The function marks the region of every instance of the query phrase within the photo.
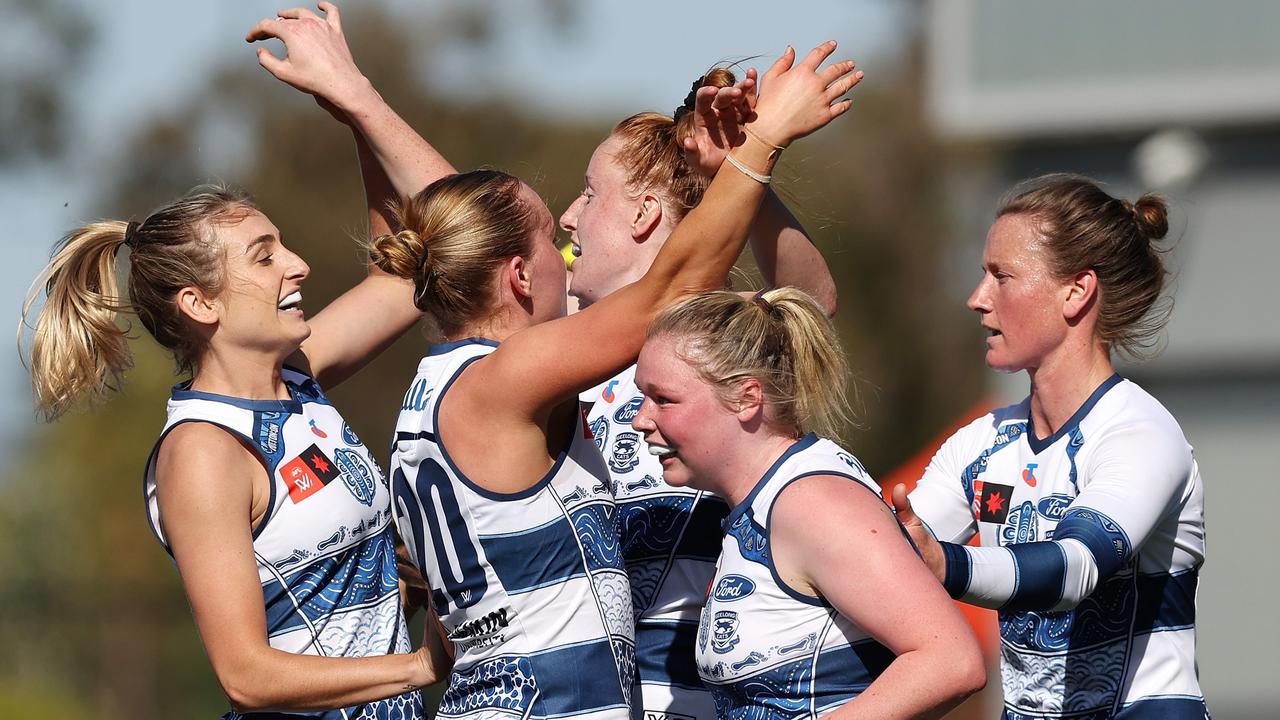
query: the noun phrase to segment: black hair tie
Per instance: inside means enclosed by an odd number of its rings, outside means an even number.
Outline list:
[[[137,240],[136,233],[141,223],[137,221],[130,221],[127,225],[124,235],[123,244],[132,250],[136,249]]]

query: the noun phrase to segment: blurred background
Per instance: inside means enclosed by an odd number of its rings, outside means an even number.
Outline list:
[[[1201,679],[1210,708],[1219,719],[1280,716],[1280,628],[1271,609],[1280,587],[1266,531],[1280,502],[1280,286],[1271,280],[1280,262],[1280,6],[1265,0],[1026,3],[1009,0],[889,0],[697,3],[654,0],[642,5],[581,0],[388,0],[344,4],[344,24],[356,61],[394,107],[458,167],[495,166],[529,179],[557,215],[577,195],[589,153],[619,119],[641,110],[673,111],[697,76],[717,62],[752,57],[763,69],[789,42],[803,50],[831,37],[867,71],[851,113],[786,153],[781,188],[825,254],[840,287],[838,326],[854,367],[861,422],[845,439],[877,478],[909,477],[955,425],[1026,394],[1025,375],[1001,376],[984,369],[982,335],[964,300],[979,276],[980,251],[998,196],[1018,179],[1052,171],[1083,171],[1132,199],[1144,189],[1165,192],[1174,208],[1168,245],[1177,305],[1159,359],[1121,370],[1169,406],[1193,444],[1208,488],[1209,559],[1201,577],[1198,626]],[[137,218],[200,181],[223,179],[248,189],[311,266],[307,306],[318,308],[362,277],[363,200],[350,136],[308,98],[266,76],[241,38],[252,24],[283,6],[258,0],[229,3],[93,2],[89,0],[4,0],[0,42],[0,215],[9,229],[0,296],[14,324],[25,292],[59,235],[91,218]],[[25,375],[14,351],[0,362],[0,718],[158,718],[215,717],[227,708],[201,648],[173,567],[147,530],[140,493],[144,459],[163,423],[164,401],[175,378],[171,361],[140,328],[125,394],[49,425],[36,422]],[[408,336],[333,396],[361,437],[389,438],[396,402],[431,333],[425,328]],[[999,713],[998,674],[957,716],[992,717]],[[991,615],[974,614],[993,650]]]

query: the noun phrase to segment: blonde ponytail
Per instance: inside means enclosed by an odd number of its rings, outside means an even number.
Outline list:
[[[749,377],[761,382],[769,422],[797,436],[812,431],[827,437],[837,437],[853,418],[846,395],[848,367],[845,355],[827,317],[813,299],[798,289],[787,287],[767,291],[749,299],[735,293],[722,291],[697,295],[664,311],[650,327],[649,337],[668,335],[678,339],[681,358],[695,368],[726,404],[735,402],[740,383]]]
[[[82,396],[95,398],[119,387],[123,373],[133,364],[128,345],[128,330],[117,322],[120,312],[132,312],[159,343],[173,352],[179,372],[192,371],[203,346],[176,306],[176,294],[184,287],[196,287],[214,297],[222,291],[226,276],[225,252],[214,227],[235,224],[256,208],[246,194],[220,185],[199,186],[183,197],[154,211],[142,222],[103,221],[89,224],[65,236],[57,246],[52,259],[36,280],[24,304],[17,338],[21,349],[24,328],[33,327],[29,367],[38,409],[50,421],[62,415]],[[127,242],[129,248],[128,301],[120,290],[115,257]],[[47,297],[32,325],[27,322],[42,289]]]
[[[38,409],[49,421],[61,415],[82,395],[98,397],[119,384],[120,377],[132,364],[125,330],[117,324],[117,315],[128,307],[117,289],[116,255],[124,243],[127,223],[119,221],[102,221],[82,227],[63,238],[50,262],[38,277],[23,306],[22,325],[26,325],[32,306],[40,294],[39,284],[43,284],[47,299],[34,323],[30,349],[30,371]],[[18,340],[22,343],[22,329],[20,325]]]

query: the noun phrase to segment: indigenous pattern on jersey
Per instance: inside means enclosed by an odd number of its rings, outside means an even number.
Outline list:
[[[175,387],[167,406],[168,417],[161,439],[178,424],[198,421],[222,427],[256,452],[271,478],[269,509],[253,535],[253,546],[265,603],[268,638],[271,647],[291,653],[336,657],[358,657],[409,652],[411,647],[399,597],[389,486],[377,463],[310,376],[286,367],[282,374],[292,400],[247,400],[190,390],[190,381]],[[365,718],[407,719],[424,717],[420,694],[414,691],[396,698],[328,712],[298,714],[329,720]],[[168,551],[156,496],[155,463],[159,440],[147,463],[144,490],[151,528]],[[280,713],[231,713],[226,718],[291,717]]]
[[[942,542],[948,561],[947,586],[953,597],[999,610],[1005,716],[1009,718],[1203,718],[1207,716],[1195,666],[1195,600],[1198,572],[1204,558],[1203,487],[1192,452],[1174,418],[1148,393],[1117,375],[1104,382],[1056,433],[1037,440],[1027,400],[984,416],[957,432],[938,451],[911,497],[914,510]],[[982,537],[980,549],[962,546],[977,532]]]
[[[642,434],[630,425],[644,399],[634,383],[634,364],[615,378],[581,395],[582,402],[591,404],[587,419],[596,443],[604,455],[620,513],[623,557],[630,582],[636,627],[636,662],[640,696],[633,698],[637,719],[660,720],[671,717],[713,720],[715,711],[712,695],[699,679],[694,654],[699,614],[720,553],[721,523],[729,510],[724,501],[709,493],[665,484],[659,459],[650,454]]]
[[[777,496],[792,482],[811,475],[835,475],[863,485],[879,499],[879,490],[856,459],[831,441],[809,434],[790,447],[773,465],[746,499],[731,511],[725,522],[722,553],[700,621],[696,655],[699,674],[714,693],[717,717],[723,720],[781,720],[785,718],[811,718],[832,711],[858,695],[894,660],[894,654],[819,597],[801,594],[781,581],[772,562],[769,519]]]
[[[438,713],[445,718],[628,718],[635,649],[630,594],[620,552],[617,511],[605,467],[584,419],[576,417],[571,439],[547,475],[522,493],[494,493],[474,483],[459,470],[438,435],[440,402],[465,367],[496,349],[493,341],[474,339],[434,346],[423,360],[401,406],[392,458],[392,480],[398,524],[410,553],[432,587],[433,604],[456,648],[456,663]],[[446,434],[467,432],[467,428],[451,425],[445,417]]]

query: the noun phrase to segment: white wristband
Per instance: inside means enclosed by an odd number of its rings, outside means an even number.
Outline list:
[[[753,180],[766,185],[770,184],[772,176],[758,173],[749,168],[732,156],[732,154],[728,154],[725,159],[738,170],[745,175]]]

